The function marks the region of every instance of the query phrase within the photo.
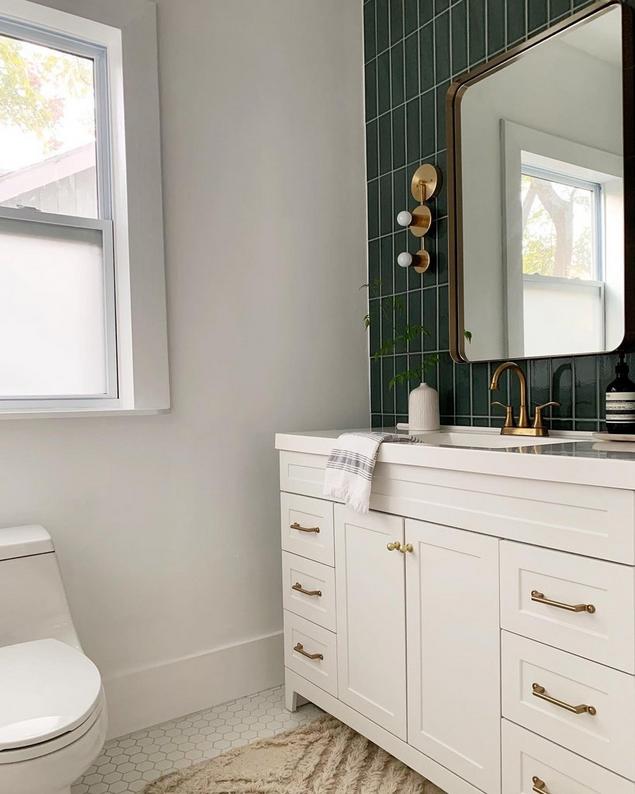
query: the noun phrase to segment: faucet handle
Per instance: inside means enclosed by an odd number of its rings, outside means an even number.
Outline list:
[[[511,405],[506,405],[499,401],[492,401],[491,404],[492,406],[496,405],[504,408],[506,412],[505,420],[504,425],[505,428],[514,427],[513,409]]]
[[[556,401],[549,401],[549,402],[535,406],[535,416],[533,424],[533,427],[537,429],[543,429],[543,422],[542,411],[546,408],[552,406],[559,407],[560,403]]]

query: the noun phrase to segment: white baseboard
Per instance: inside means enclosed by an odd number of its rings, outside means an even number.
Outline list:
[[[104,681],[109,715],[108,738],[118,737],[140,729],[282,684],[284,675],[282,632],[264,636],[144,668],[124,672]]]

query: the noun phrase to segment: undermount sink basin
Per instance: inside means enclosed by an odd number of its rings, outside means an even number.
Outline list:
[[[423,433],[412,433],[419,443],[435,446],[453,446],[466,448],[489,449],[500,449],[559,444],[566,443],[568,439],[561,439],[549,437],[538,437],[507,435],[502,435],[498,433],[481,433],[470,431],[434,431]]]

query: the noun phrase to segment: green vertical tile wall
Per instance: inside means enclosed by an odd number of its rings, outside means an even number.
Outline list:
[[[422,162],[435,162],[445,173],[445,95],[452,78],[586,5],[586,0],[374,0],[364,0],[364,31],[368,205],[368,234],[370,347],[371,355],[405,322],[422,324],[428,333],[371,362],[371,419],[373,426],[390,426],[407,419],[408,383],[391,389],[388,383],[395,373],[420,365],[423,353],[438,353],[438,363],[427,372],[426,381],[439,389],[442,420],[445,424],[499,426],[502,409],[490,406],[489,378],[497,363],[457,364],[450,359],[448,347],[448,252],[447,199],[445,189],[431,205],[436,222],[425,244],[433,256],[433,268],[422,277],[398,267],[395,260],[401,250],[417,251],[417,240],[396,225],[395,214],[413,203],[407,189],[413,170]],[[522,362],[527,375],[532,403],[560,400],[562,406],[553,412],[552,427],[562,429],[599,430],[604,417],[604,389],[613,376],[614,356],[588,356]],[[518,401],[516,384],[505,375],[496,399]],[[635,373],[635,355],[630,355],[631,374]]]

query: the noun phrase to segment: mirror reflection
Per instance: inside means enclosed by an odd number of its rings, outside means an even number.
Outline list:
[[[463,274],[463,322],[465,358],[473,360],[551,356],[609,351],[618,347],[624,337],[624,263],[621,8],[615,5],[558,33],[468,85],[460,99],[460,181],[457,194],[462,208],[462,230],[458,255]]]

